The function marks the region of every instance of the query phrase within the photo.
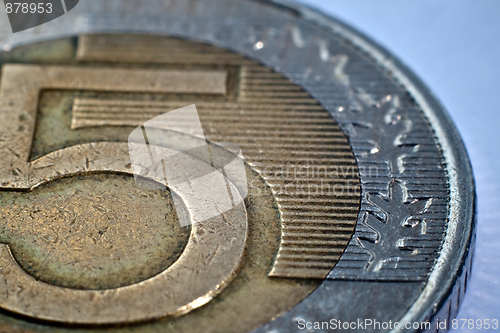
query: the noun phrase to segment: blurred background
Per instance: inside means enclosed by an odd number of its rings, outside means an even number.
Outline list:
[[[421,0],[415,1],[389,0],[301,0],[297,2],[312,6],[353,26],[389,50],[419,76],[434,93],[447,110],[461,134],[467,148],[475,174],[479,207],[476,250],[471,279],[466,296],[457,319],[500,319],[500,141],[500,21],[498,17],[500,10],[500,1],[490,0]],[[493,331],[491,330],[464,329],[451,330],[453,332],[464,332]]]

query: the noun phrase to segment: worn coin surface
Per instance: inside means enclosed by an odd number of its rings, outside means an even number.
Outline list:
[[[474,240],[475,189],[471,170],[461,139],[438,101],[406,67],[382,48],[344,24],[300,5],[280,1],[213,0],[209,1],[109,1],[87,0],[67,15],[37,29],[0,38],[5,51],[0,54],[0,219],[0,329],[7,332],[284,332],[316,331],[389,332],[445,331],[457,313],[469,280]],[[165,113],[195,104],[207,142],[228,142],[241,148],[248,187],[245,202],[210,219],[185,226],[179,221],[193,218],[193,208],[171,188],[140,185],[155,180],[135,177],[128,143],[133,130]],[[180,116],[176,121],[183,123],[189,120]]]

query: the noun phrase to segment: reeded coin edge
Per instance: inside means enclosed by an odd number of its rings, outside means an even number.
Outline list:
[[[386,71],[413,97],[429,121],[437,139],[442,148],[449,179],[450,195],[450,205],[447,230],[440,254],[424,289],[414,304],[399,322],[431,322],[431,332],[437,332],[436,320],[452,319],[456,316],[464,297],[472,266],[476,229],[476,194],[472,168],[463,142],[451,119],[439,101],[417,76],[404,64],[381,46],[350,26],[315,9],[285,0],[268,0],[270,3],[293,10],[304,20],[328,30],[339,38],[352,44]],[[395,329],[390,333],[409,332],[413,330]]]
[[[450,209],[448,229],[441,254],[423,292],[401,320],[412,322],[430,320],[435,324],[436,319],[451,318],[456,314],[464,295],[471,269],[475,235],[475,215],[476,199],[471,167],[463,143],[452,122],[439,102],[422,82],[402,63],[396,59],[386,50],[349,26],[316,10],[284,0],[252,0],[260,3],[265,2],[276,5],[282,10],[288,10],[298,15],[301,19],[328,31],[355,46],[387,72],[406,89],[420,107],[432,125],[436,137],[444,153],[449,177],[450,195]],[[41,36],[44,30],[37,30],[30,33],[6,37],[2,42],[9,43],[11,48],[34,42],[72,35],[76,33],[94,31],[80,26],[74,31],[68,31],[47,36]],[[104,30],[116,31],[109,28]],[[307,302],[307,298],[302,302]]]

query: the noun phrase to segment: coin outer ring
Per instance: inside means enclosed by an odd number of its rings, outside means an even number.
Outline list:
[[[453,122],[442,105],[434,95],[410,69],[383,47],[348,25],[315,9],[285,0],[268,0],[267,2],[296,11],[302,19],[329,31],[339,38],[350,43],[385,70],[412,96],[427,118],[442,149],[449,178],[450,194],[449,210],[447,230],[441,252],[422,292],[416,301],[399,322],[430,322],[434,324],[437,320],[442,321],[455,318],[466,291],[467,282],[470,277],[475,247],[477,216],[477,199],[472,168],[463,142]],[[412,332],[416,330],[394,329],[390,333],[403,332]]]
[[[471,269],[474,249],[476,225],[476,195],[472,169],[463,142],[452,121],[438,100],[426,86],[400,61],[396,59],[385,49],[348,25],[307,6],[297,4],[287,0],[252,0],[252,2],[265,3],[293,11],[298,15],[300,19],[317,26],[333,34],[338,38],[351,44],[383,69],[411,95],[430,123],[436,138],[442,149],[448,175],[450,194],[450,206],[447,229],[441,252],[422,292],[416,301],[399,322],[422,322],[429,321],[433,324],[430,332],[437,332],[436,320],[454,319],[463,300]],[[34,42],[63,37],[80,33],[98,32],[91,28],[80,25],[76,19],[76,27],[63,32],[52,33],[45,35],[47,31],[35,29],[24,34],[4,36],[0,41],[11,48]],[[106,30],[114,32],[124,31],[112,20]],[[146,27],[139,32],[150,30],[155,33],[161,33],[161,28]],[[401,328],[390,332],[414,332],[418,330]],[[309,297],[302,301],[302,305],[314,305]]]

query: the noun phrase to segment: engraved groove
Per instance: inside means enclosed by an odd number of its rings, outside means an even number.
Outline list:
[[[323,278],[335,265],[340,255],[348,244],[357,218],[360,202],[359,179],[357,165],[347,139],[339,126],[324,109],[308,93],[279,74],[231,53],[204,45],[172,39],[164,39],[161,43],[144,48],[144,54],[127,53],[126,38],[119,37],[107,42],[98,37],[86,36],[80,39],[77,57],[80,61],[118,61],[161,62],[162,57],[169,58],[165,63],[221,64],[241,66],[239,76],[239,93],[235,100],[201,101],[196,106],[208,140],[230,142],[240,145],[247,164],[260,174],[276,198],[282,224],[281,247],[269,276]],[[175,109],[191,104],[195,101],[163,101],[117,100],[94,98],[78,98],[74,100],[72,128],[111,125],[121,125],[138,126],[154,117]],[[177,50],[164,53],[165,45],[174,45]],[[302,171],[307,170],[307,176],[296,172],[286,172],[292,169]],[[314,257],[299,255],[301,252],[316,253]],[[313,193],[306,188],[321,188]],[[196,52],[203,52],[203,57],[197,56]],[[295,252],[294,257],[288,257],[291,251]],[[287,191],[293,187],[293,194]]]

